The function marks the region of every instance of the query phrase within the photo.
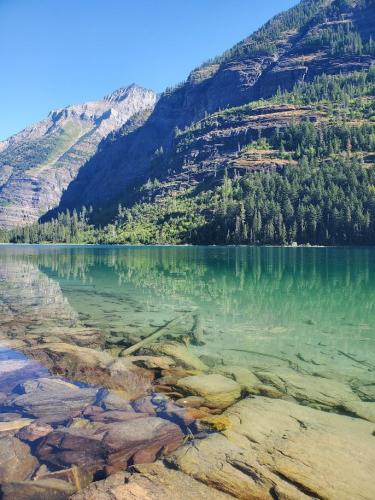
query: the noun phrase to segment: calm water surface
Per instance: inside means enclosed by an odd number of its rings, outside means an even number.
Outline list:
[[[97,327],[105,334],[106,348],[126,346],[148,334],[167,321],[189,311],[192,317],[199,315],[204,332],[205,346],[195,348],[198,354],[218,358],[224,363],[238,361],[245,365],[250,355],[233,349],[282,357],[311,360],[320,370],[336,370],[339,378],[351,367],[375,366],[375,251],[370,248],[277,248],[221,247],[145,247],[1,246],[0,251],[0,303],[4,312],[9,307],[32,321],[46,320],[46,309],[51,311],[47,321],[58,324],[67,318],[89,327]],[[177,328],[190,330],[189,320]]]

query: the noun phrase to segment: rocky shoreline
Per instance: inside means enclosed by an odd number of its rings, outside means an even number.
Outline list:
[[[311,386],[291,373],[284,379],[289,386],[284,392],[276,376],[254,373],[240,366],[210,368],[181,341],[168,339],[146,346],[136,355],[116,359],[105,351],[59,342],[22,346],[20,340],[2,338],[2,346],[16,347],[38,362],[27,359],[1,360],[0,365],[2,387],[8,387],[8,393],[1,394],[3,412],[0,416],[0,475],[3,500],[67,498],[78,500],[124,498],[196,498],[204,495],[208,498],[333,498],[374,498],[375,490],[372,474],[375,464],[374,433],[375,419],[365,414],[354,417],[337,413],[338,409],[353,404],[346,393],[329,392],[333,387]],[[76,384],[46,373],[45,365],[51,370],[81,383]],[[302,390],[307,390],[304,405],[300,404]],[[91,383],[99,380],[101,388]]]

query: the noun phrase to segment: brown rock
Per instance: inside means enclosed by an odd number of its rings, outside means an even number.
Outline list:
[[[142,418],[148,415],[144,413],[138,413],[134,411],[127,411],[113,410],[111,411],[106,411],[102,413],[95,415],[91,416],[90,419],[91,421],[96,422],[110,423],[119,422],[137,419],[138,418]]]
[[[52,426],[36,421],[24,427],[18,432],[16,436],[23,441],[33,442],[45,436],[54,430],[53,429]]]
[[[73,467],[53,472],[47,471],[43,473],[38,474],[38,480],[57,479],[65,481],[69,483],[74,487],[76,491],[79,491],[86,487],[93,481],[93,477],[92,473],[86,471],[78,467],[74,466]]]
[[[151,464],[137,465],[134,469],[134,473],[130,475],[126,473],[120,472],[109,477],[108,479],[94,483],[84,490],[72,496],[72,500],[165,500],[169,499],[178,500],[196,500],[200,499],[211,500],[228,500],[232,497],[214,489],[212,489],[181,472],[167,468],[163,463],[159,462]]]
[[[179,406],[193,408],[198,408],[205,404],[205,399],[201,397],[197,396],[186,396],[188,397],[178,399],[174,402]]]
[[[111,389],[126,391],[128,399],[134,399],[147,393],[150,389],[153,373],[149,370],[144,369],[133,364],[131,358],[113,358],[109,353],[102,351],[63,342],[55,342],[46,344],[38,345],[25,351],[26,354],[35,358],[50,369],[55,373],[70,379],[89,383],[102,386]]]
[[[69,497],[77,491],[73,485],[65,481],[56,479],[44,479],[46,480],[25,481],[6,483],[1,485],[2,497],[3,500],[68,500]]]
[[[71,427],[64,429],[56,430],[45,437],[38,446],[36,450],[36,455],[44,462],[59,467],[68,467],[75,465],[83,469],[94,473],[103,469],[106,461],[106,451],[102,443],[103,436],[106,431],[104,425],[102,431],[97,426],[91,424],[91,426],[85,427]]]
[[[142,450],[145,457],[148,452],[150,456],[155,457],[157,452],[163,450],[166,452],[174,451],[182,442],[183,438],[183,434],[178,426],[165,420],[155,417],[147,417],[140,419],[134,420],[127,422],[108,425],[109,431],[104,435],[103,443],[108,453],[107,465],[106,470],[110,473],[116,472],[127,467],[129,460]]]
[[[29,446],[12,436],[4,435],[0,437],[0,483],[13,481],[17,481],[31,478],[32,475],[39,465],[37,460],[31,453]]]

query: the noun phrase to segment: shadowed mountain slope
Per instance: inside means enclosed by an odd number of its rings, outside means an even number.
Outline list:
[[[291,90],[297,82],[312,82],[318,75],[348,73],[369,69],[375,59],[374,34],[375,5],[373,0],[304,0],[295,7],[275,17],[259,30],[224,54],[194,70],[185,82],[163,94],[145,124],[129,135],[115,135],[110,141],[102,143],[100,150],[80,171],[77,178],[63,195],[59,210],[92,205],[96,212],[96,220],[102,223],[109,221],[116,212],[118,203],[130,205],[139,199],[139,187],[149,179],[164,179],[183,171],[186,163],[184,158],[177,159],[179,136],[182,131],[215,112],[275,95],[280,90]],[[228,127],[227,140],[237,145],[238,121],[234,120]],[[214,143],[204,151],[208,157],[221,145]],[[281,125],[288,125],[295,117],[286,115]],[[205,177],[203,172],[199,182]],[[196,154],[202,154],[201,148]]]

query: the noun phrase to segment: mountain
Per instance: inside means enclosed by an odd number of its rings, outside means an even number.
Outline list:
[[[43,224],[0,236],[5,241],[26,241],[177,244],[183,243],[224,244],[375,244],[375,14],[375,0],[302,0],[298,5],[272,19],[259,30],[222,55],[194,70],[183,83],[164,92],[143,124],[115,131],[102,141],[97,151],[82,168],[63,194],[58,208],[42,217]],[[93,206],[89,216],[85,207]]]
[[[110,133],[118,130],[128,123],[128,131],[144,121],[156,103],[156,94],[133,84],[119,89],[98,101],[69,106],[50,112],[47,118],[41,121],[0,143],[0,227],[11,227],[20,226],[36,221],[44,213],[59,204],[62,193],[76,176],[82,166],[96,151],[101,140]]]
[[[285,126],[297,117],[296,113],[275,114],[272,110],[268,110],[267,125],[262,125],[263,118],[227,123],[225,133],[219,133],[207,143],[207,136],[184,155],[179,154],[180,132],[188,127],[199,126],[201,120],[218,111],[272,97],[279,90],[291,90],[297,82],[313,82],[316,77],[322,74],[336,74],[367,70],[375,62],[373,45],[375,9],[373,0],[304,0],[295,7],[275,17],[259,30],[224,54],[193,71],[185,82],[163,94],[145,124],[134,132],[102,146],[101,150],[85,166],[63,196],[59,209],[93,205],[97,214],[96,220],[105,223],[112,219],[119,203],[128,206],[139,200],[139,187],[149,179],[175,182],[175,175],[183,176],[185,188],[205,178],[201,170],[202,162],[212,162],[218,151],[222,150],[224,141],[230,151],[235,151],[254,137],[254,129],[274,128]],[[225,157],[213,161],[223,168]]]

